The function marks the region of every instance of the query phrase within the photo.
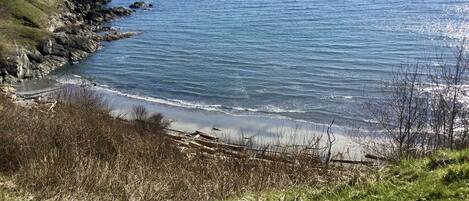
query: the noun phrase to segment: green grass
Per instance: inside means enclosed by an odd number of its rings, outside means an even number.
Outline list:
[[[16,45],[24,47],[32,47],[42,40],[43,40],[51,34],[44,30],[30,27],[12,24],[6,24],[4,25],[0,25],[0,44],[12,51],[15,49],[11,49]]]
[[[9,14],[8,21],[12,22],[16,24],[21,24],[27,26],[39,28],[47,28],[49,21],[49,16],[55,13],[61,0],[0,0],[0,6],[6,9]]]
[[[417,201],[434,200],[469,200],[469,149],[461,151],[442,151],[428,158],[417,160],[410,160],[404,161],[397,165],[390,166],[372,173],[367,177],[367,181],[355,183],[357,182],[350,182],[346,184],[342,184],[328,188],[326,187],[319,189],[308,187],[295,187],[281,191],[269,191],[258,194],[248,194],[232,200],[323,200],[352,201],[361,200],[365,201],[388,200],[413,200]]]
[[[59,12],[59,6],[62,0],[0,0],[0,61],[14,54],[17,45],[23,47],[29,48],[37,46],[39,42],[45,39],[50,34],[47,30],[50,22],[50,16]]]

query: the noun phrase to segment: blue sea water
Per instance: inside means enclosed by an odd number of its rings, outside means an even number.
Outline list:
[[[140,33],[129,39],[106,43],[104,48],[88,59],[55,73],[64,77],[73,75],[90,79],[113,90],[136,97],[143,97],[147,100],[179,107],[195,108],[211,111],[221,111],[231,114],[266,115],[290,118],[310,122],[325,123],[335,119],[340,125],[367,120],[361,106],[368,98],[379,96],[380,84],[390,79],[394,68],[402,64],[414,63],[418,59],[451,54],[451,46],[469,34],[469,1],[465,0],[227,0],[150,0],[154,8],[147,10],[138,10],[134,15],[113,21],[109,24],[125,31],[135,31]],[[134,0],[114,0],[111,6],[129,6]]]

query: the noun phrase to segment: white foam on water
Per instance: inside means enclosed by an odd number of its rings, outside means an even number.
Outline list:
[[[92,88],[97,91],[100,91],[134,99],[155,103],[162,104],[170,106],[181,107],[191,109],[199,109],[209,111],[214,111],[228,113],[244,112],[261,113],[305,113],[306,111],[301,110],[289,109],[285,109],[275,106],[270,105],[262,106],[258,108],[254,108],[236,107],[214,104],[203,104],[186,101],[183,100],[158,98],[154,97],[137,95],[123,92],[112,88],[107,85],[101,84],[85,79],[78,75],[73,75],[70,77],[62,77],[57,79],[58,83],[72,85],[93,87]]]

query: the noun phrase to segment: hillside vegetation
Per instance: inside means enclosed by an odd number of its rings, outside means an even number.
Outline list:
[[[15,46],[17,45],[31,48],[36,47],[38,43],[46,38],[50,34],[48,30],[50,16],[56,14],[56,12],[60,11],[59,6],[62,1],[60,0],[0,0],[0,53],[1,59],[10,55],[15,51]]]
[[[0,199],[21,198],[32,196],[36,200],[201,200],[225,199],[247,192],[258,192],[268,189],[280,189],[295,185],[316,186],[348,178],[347,172],[331,165],[328,171],[323,170],[316,158],[305,158],[298,155],[298,162],[294,164],[281,161],[268,161],[254,160],[249,157],[218,157],[203,151],[185,152],[164,134],[167,123],[159,117],[140,112],[138,120],[128,121],[110,116],[105,103],[96,95],[85,90],[78,92],[65,92],[57,96],[60,101],[35,105],[30,109],[17,106],[0,96],[0,165]]]
[[[418,160],[406,160],[394,165],[375,171],[367,177],[356,177],[343,184],[335,185],[331,187],[315,188],[298,186],[279,191],[268,191],[258,194],[248,194],[232,200],[323,200],[346,201],[379,201],[400,200],[404,201],[411,200],[417,201],[438,200],[453,201],[469,200],[469,149],[459,151],[441,151],[430,157]]]
[[[341,200],[345,201],[360,200],[469,200],[469,149],[458,151],[441,151],[422,159],[403,160],[397,164],[384,167],[338,166],[323,168],[316,162],[305,160],[298,160],[298,164],[294,165],[280,161],[265,162],[243,158],[213,157],[202,152],[186,153],[164,136],[165,128],[168,124],[157,116],[146,116],[134,121],[128,121],[110,116],[104,101],[97,95],[84,89],[77,92],[62,92],[57,95],[59,102],[33,105],[31,109],[16,106],[8,100],[0,98],[0,178],[0,200],[201,200]]]

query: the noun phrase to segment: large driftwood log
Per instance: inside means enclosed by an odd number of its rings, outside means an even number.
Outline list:
[[[365,165],[372,166],[374,163],[370,161],[359,161],[349,160],[335,159],[331,159],[331,162],[338,163],[354,164],[360,164]]]
[[[371,154],[367,154],[366,153],[365,158],[376,160],[387,161],[392,161],[383,157],[377,156]]]
[[[312,153],[307,150],[297,153],[292,153],[285,151],[284,152],[266,149],[262,149],[250,148],[246,146],[231,144],[222,141],[217,137],[198,131],[191,133],[168,129],[166,135],[172,141],[179,146],[186,152],[191,153],[199,153],[205,155],[209,155],[212,157],[225,158],[223,157],[237,158],[241,158],[264,162],[279,162],[293,165],[297,165],[300,160],[304,162],[307,161],[320,163],[320,159],[318,154]],[[368,165],[370,166],[374,164],[370,161],[360,161],[346,160],[332,159],[331,162],[338,163],[355,164]],[[281,149],[284,150],[289,150],[287,149]]]

